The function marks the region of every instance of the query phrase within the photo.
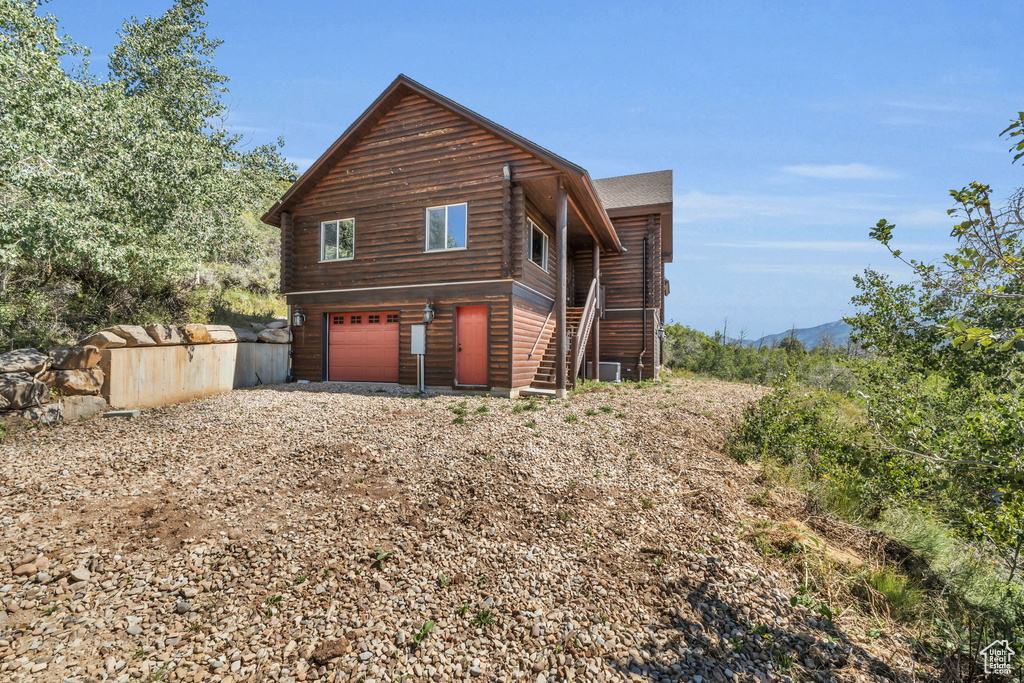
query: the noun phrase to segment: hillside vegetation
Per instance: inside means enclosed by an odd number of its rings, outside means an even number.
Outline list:
[[[61,343],[93,329],[117,323],[183,322],[278,313],[276,235],[254,218],[280,194],[280,181],[293,172],[280,154],[280,144],[251,147],[227,126],[226,79],[212,64],[218,42],[205,34],[203,0],[179,0],[162,17],[126,20],[102,75],[92,72],[88,50],[61,31],[56,16],[37,14],[41,4],[33,0],[1,0],[0,5],[0,225],[0,349]]]
[[[899,619],[917,629],[919,657],[939,667],[948,680],[978,680],[982,670],[981,652],[993,641],[1007,639],[1018,654],[1012,665],[1017,681],[1024,671],[1024,389],[1021,371],[1024,346],[1024,273],[1021,232],[1024,227],[1024,190],[1017,190],[1003,207],[993,207],[988,186],[974,183],[951,194],[957,206],[949,213],[962,221],[951,229],[956,245],[940,264],[923,264],[890,247],[895,226],[882,219],[871,234],[917,274],[918,283],[898,286],[885,275],[869,269],[856,278],[858,313],[846,320],[853,327],[852,340],[868,353],[826,347],[807,352],[796,338],[785,338],[777,348],[750,348],[677,325],[669,325],[665,360],[674,368],[710,376],[769,385],[775,389],[748,409],[727,447],[737,460],[759,463],[770,485],[802,488],[815,505],[846,522],[884,532],[905,548],[902,558],[873,578],[871,592]],[[1024,111],[1005,132],[1013,138],[1024,134]],[[1016,161],[1024,156],[1024,142],[1015,145]]]

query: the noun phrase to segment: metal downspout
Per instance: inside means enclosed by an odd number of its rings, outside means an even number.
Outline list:
[[[643,347],[638,358],[637,368],[638,370],[638,381],[642,381],[643,369],[643,357],[647,351],[647,305],[648,283],[648,237],[644,237],[643,242],[643,291],[642,295],[643,325]]]

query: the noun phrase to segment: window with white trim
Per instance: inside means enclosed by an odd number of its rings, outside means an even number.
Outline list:
[[[321,261],[349,260],[354,257],[355,218],[349,218],[321,222]]]
[[[529,245],[528,252],[530,261],[546,271],[548,268],[548,235],[532,220],[528,218],[527,223],[529,230]]]
[[[426,251],[438,251],[460,249],[466,248],[467,238],[468,207],[466,203],[457,204],[426,208]]]

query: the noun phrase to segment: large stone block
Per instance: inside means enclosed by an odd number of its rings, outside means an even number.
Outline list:
[[[201,324],[186,324],[183,329],[185,339],[187,344],[207,344],[212,343],[212,338],[205,325]]]
[[[207,325],[206,327],[211,339],[212,343],[233,343],[237,342],[237,337],[233,328],[227,325]]]
[[[145,328],[147,332],[157,345],[179,345],[185,343],[185,338],[182,330],[179,326],[167,325],[150,325]]]
[[[5,373],[26,372],[30,374],[36,374],[45,367],[49,360],[48,356],[34,349],[27,348],[15,350],[0,354],[0,373]]]
[[[78,342],[80,346],[94,346],[100,349],[119,348],[126,346],[125,339],[107,330],[102,330],[81,338]]]
[[[291,342],[291,332],[287,329],[267,329],[262,331],[257,335],[260,342],[284,344]]]
[[[0,413],[0,423],[7,424],[40,423],[45,424],[53,424],[61,421],[63,416],[63,409],[61,403],[57,402],[41,406],[34,406],[21,409],[10,410]]]
[[[241,343],[249,343],[257,341],[257,335],[251,331],[240,328],[233,328],[238,342]]]
[[[156,343],[142,326],[132,325],[118,325],[107,330],[125,339],[126,346],[130,347],[145,346],[154,346]]]
[[[288,326],[288,322],[282,319],[278,319],[271,322],[266,325],[266,329],[283,329]]]
[[[99,396],[82,395],[78,396],[67,396],[61,399],[63,414],[63,420],[70,421],[84,419],[98,415],[106,411],[108,406],[105,400]]]
[[[49,355],[52,360],[51,369],[63,370],[86,369],[97,366],[101,358],[99,348],[91,345],[86,346],[56,347],[49,349]]]
[[[84,369],[62,370],[48,370],[39,376],[40,380],[64,395],[92,395],[99,394],[102,388],[104,376],[103,371],[98,367]]]
[[[49,398],[49,390],[45,384],[37,380],[30,374],[22,372],[0,374],[0,396],[7,400],[10,408],[19,409],[48,402]]]

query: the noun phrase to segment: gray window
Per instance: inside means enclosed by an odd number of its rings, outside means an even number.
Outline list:
[[[467,238],[468,207],[466,203],[435,207],[431,207],[426,210],[426,251],[433,251],[459,249],[466,248]]]
[[[354,258],[354,240],[355,218],[349,218],[323,222],[321,226],[322,234],[322,248],[321,261],[347,260]]]
[[[527,223],[529,228],[529,257],[532,262],[545,270],[548,268],[548,237],[538,225],[531,220],[528,219]]]

